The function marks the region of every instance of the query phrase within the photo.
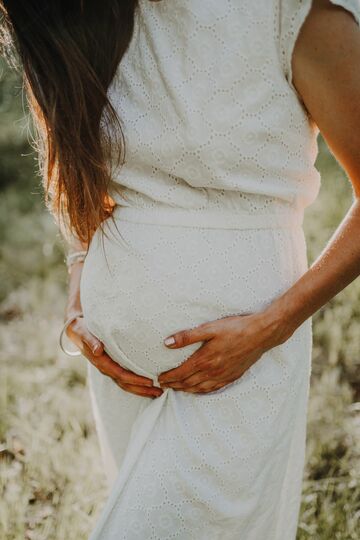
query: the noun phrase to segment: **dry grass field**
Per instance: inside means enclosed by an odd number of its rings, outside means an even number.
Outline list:
[[[66,358],[59,350],[57,339],[62,322],[67,280],[61,242],[52,218],[44,209],[39,179],[34,175],[35,161],[28,145],[25,124],[21,117],[19,82],[11,73],[6,73],[0,81],[0,186],[1,190],[0,209],[0,355],[0,539],[8,540],[82,540],[87,538],[104,501],[106,489],[100,461],[100,452],[94,429],[86,380],[85,358]],[[360,407],[360,282],[359,278],[314,315],[314,340],[312,380],[308,419],[307,463],[304,477],[302,506],[297,540],[355,540],[360,538]],[[322,176],[321,195],[306,213],[305,226],[310,264],[322,250],[351,204],[352,194],[350,183],[319,136],[320,151],[317,164]]]

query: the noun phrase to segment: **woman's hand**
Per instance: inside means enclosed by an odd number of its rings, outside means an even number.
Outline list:
[[[152,379],[138,375],[130,371],[123,368],[109,357],[104,351],[103,343],[96,338],[87,328],[83,317],[78,317],[67,327],[66,334],[81,351],[84,356],[103,374],[111,378],[124,390],[137,395],[152,398],[160,396],[163,392],[160,388],[154,387]]]
[[[78,317],[67,327],[66,334],[81,351],[84,356],[103,374],[111,378],[124,390],[141,396],[154,398],[159,396],[164,392],[159,388],[153,386],[153,381],[149,378],[141,376],[123,368],[116,362],[111,359],[104,351],[103,343],[90,333],[82,317]],[[71,265],[69,275],[69,289],[67,303],[65,313],[67,319],[81,311],[80,286],[83,262],[77,262]]]
[[[157,377],[162,388],[170,387],[174,389],[192,393],[208,393],[219,389],[237,379],[269,349],[284,342],[291,334],[293,330],[286,330],[278,318],[264,311],[259,313],[231,316],[202,324],[194,328],[172,334],[176,342],[167,346],[171,348],[179,348],[200,341],[205,341],[184,363],[177,367],[162,373]]]

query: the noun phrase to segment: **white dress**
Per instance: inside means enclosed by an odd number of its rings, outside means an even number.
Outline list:
[[[126,143],[126,163],[114,175],[111,194],[116,201],[115,224],[108,220],[106,238],[95,232],[84,265],[81,282],[81,300],[88,328],[105,343],[105,350],[124,367],[157,380],[159,373],[185,361],[202,343],[172,350],[165,347],[163,339],[175,332],[230,315],[261,311],[293,284],[308,268],[305,239],[302,225],[304,210],[317,198],[321,178],[315,166],[318,129],[312,121],[291,81],[291,56],[296,37],[310,9],[311,0],[163,0],[159,3],[140,0],[133,37],[109,92],[122,122]],[[303,474],[312,341],[311,318],[307,319],[285,343],[266,352],[241,378],[219,390],[208,394],[194,394],[168,389],[156,400],[125,392],[88,362],[91,397],[109,485],[109,495],[90,540],[218,540],[295,540]],[[359,25],[360,7],[359,0],[334,1],[351,12]]]

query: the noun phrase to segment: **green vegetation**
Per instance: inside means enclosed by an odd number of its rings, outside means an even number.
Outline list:
[[[66,357],[59,351],[57,340],[62,321],[67,278],[61,241],[53,219],[44,208],[40,179],[36,174],[36,156],[29,146],[26,122],[23,118],[21,86],[17,77],[1,64],[0,99],[1,128],[0,133],[0,250],[0,338],[1,360],[0,397],[0,537],[5,540],[85,540],[95,522],[106,495],[105,480],[101,469],[100,452],[95,433],[86,381],[86,360]],[[314,346],[311,397],[309,405],[307,459],[298,540],[354,540],[360,538],[357,526],[360,515],[360,426],[359,421],[360,399],[360,280],[356,280],[314,315]],[[351,204],[352,198],[351,185],[319,136],[320,153],[317,162],[323,181],[320,196],[307,212],[305,222],[310,264],[321,251]]]

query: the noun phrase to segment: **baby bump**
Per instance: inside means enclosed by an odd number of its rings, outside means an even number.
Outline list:
[[[183,362],[200,346],[201,342],[171,350],[163,344],[164,338],[175,332],[230,315],[260,311],[285,290],[305,271],[307,263],[302,229],[213,229],[155,225],[116,221],[117,229],[109,219],[105,224],[105,235],[98,229],[93,238],[83,268],[80,289],[84,317],[90,331],[102,340],[109,355],[124,367],[148,376],[154,376]]]

